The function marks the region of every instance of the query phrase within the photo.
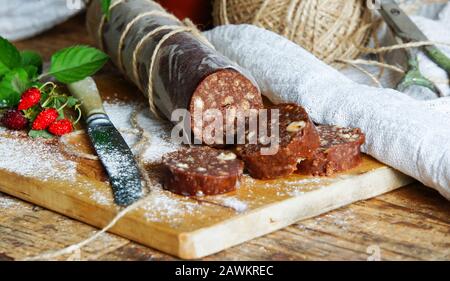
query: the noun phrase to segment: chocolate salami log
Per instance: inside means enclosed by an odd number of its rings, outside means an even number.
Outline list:
[[[320,144],[318,132],[309,117],[307,113],[302,107],[295,104],[282,104],[269,108],[279,110],[279,141],[273,153],[262,154],[262,149],[271,146],[261,141],[262,136],[258,136],[258,140],[256,144],[249,143],[241,146],[238,146],[236,150],[239,156],[244,160],[246,168],[251,176],[258,179],[274,179],[292,174],[297,168],[297,164],[300,158],[307,158],[312,156]],[[271,118],[270,116],[267,123],[268,132],[272,131],[268,128],[275,125],[270,122]],[[276,113],[269,110],[269,116]],[[250,139],[251,131],[246,137]]]
[[[147,0],[112,0],[110,18],[106,21],[101,11],[100,1],[93,1],[88,10],[87,23],[90,33],[118,67],[132,81],[148,96],[149,80],[153,91],[151,99],[160,113],[169,120],[174,109],[188,109],[192,113],[195,108],[200,108],[203,112],[209,109],[216,109],[223,112],[227,109],[245,110],[262,108],[262,98],[254,79],[245,71],[216,51],[198,34],[186,31],[172,33],[184,26],[181,22],[167,12],[157,3]],[[149,73],[154,52],[155,54],[151,73]],[[202,127],[207,126],[210,121],[206,120]],[[200,140],[202,136],[196,135]]]
[[[164,173],[164,187],[169,190],[175,193],[186,196],[192,196],[215,195],[233,191],[238,187],[243,171],[243,165],[242,161],[238,160],[235,154],[227,151],[213,149],[205,146],[203,147],[194,147],[167,154],[163,157]]]
[[[313,156],[299,163],[297,172],[301,174],[317,176],[330,176],[338,172],[341,172],[355,167],[360,164],[362,160],[361,155],[361,146],[365,141],[365,136],[360,129],[346,128],[341,127],[324,125],[317,128],[321,139],[321,147],[315,152]]]

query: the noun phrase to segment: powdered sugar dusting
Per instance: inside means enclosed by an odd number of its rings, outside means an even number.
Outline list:
[[[358,218],[352,209],[346,209],[344,210],[339,210],[333,211],[303,222],[297,224],[297,227],[305,231],[312,229],[316,229],[324,226],[332,224],[338,228],[344,231],[348,230],[349,226],[355,225],[355,222]]]
[[[113,202],[112,197],[109,197],[104,194],[104,193],[97,191],[93,191],[90,197],[93,200],[97,203],[101,205],[108,206],[113,204]]]
[[[285,184],[288,189],[287,193],[289,196],[296,197],[300,196],[304,194],[318,189],[324,186],[324,185],[328,185],[335,181],[334,179],[330,178],[305,178],[298,180],[294,181],[285,183]]]
[[[240,213],[242,213],[248,210],[248,207],[247,203],[244,202],[235,197],[219,197],[215,198],[215,202],[216,201],[222,205],[233,209],[237,212]]]
[[[282,197],[297,197],[316,190],[329,185],[339,180],[340,177],[333,178],[313,177],[293,177],[280,182],[269,181],[263,184],[259,185],[261,189],[262,188],[273,190],[277,190],[276,191],[277,196]],[[246,175],[245,180],[246,184],[252,185],[256,185],[256,180]]]
[[[116,128],[131,128],[130,118],[131,114],[136,107],[138,105],[134,104],[129,104],[121,102],[112,103],[110,102],[104,102],[103,105],[108,115],[108,116]]]
[[[58,151],[57,147],[51,145],[47,142],[40,139],[32,139],[27,137],[21,138],[12,138],[5,135],[0,135],[0,169],[15,173],[27,177],[31,177],[46,181],[51,179],[55,180],[76,181],[76,163],[67,158]]]
[[[157,222],[163,222],[176,223],[183,219],[184,215],[188,214],[192,214],[199,210],[200,205],[198,203],[194,202],[187,198],[182,198],[162,189],[163,188],[159,185],[152,189],[151,195],[147,202],[142,207],[145,211],[145,217],[148,221]]]
[[[170,139],[171,124],[169,122],[162,120],[158,120],[152,117],[148,110],[144,110],[138,114],[138,123],[150,136],[150,145],[144,154],[144,160],[147,162],[159,162],[164,154],[178,150],[181,145],[173,143]],[[132,104],[104,102],[105,110],[113,123],[120,131],[129,146],[132,146],[136,143],[137,139],[135,135],[129,133],[132,128],[130,121],[131,114],[136,109],[138,105]]]
[[[180,149],[180,144],[176,144],[172,142],[170,136],[172,124],[168,122],[160,120],[156,120],[150,116],[149,110],[140,113],[138,118],[139,124],[149,133],[151,137],[150,141],[151,145],[145,152],[144,159],[148,162],[157,162],[161,160],[162,156],[166,154]]]

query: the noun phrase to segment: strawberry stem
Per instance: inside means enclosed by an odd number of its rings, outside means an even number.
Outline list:
[[[46,77],[50,75],[49,73],[43,73],[37,77],[37,80],[41,80]]]
[[[66,101],[61,107],[57,109],[58,112],[62,110],[68,105],[69,101]]]
[[[53,86],[52,87],[52,88],[56,88],[56,84],[52,82],[47,82],[45,83],[40,87],[39,88],[40,91],[44,91],[42,90],[49,85]]]
[[[78,114],[78,115],[77,119],[72,123],[75,125],[80,121],[82,114],[80,107],[80,104],[79,104],[75,106],[75,108]]]

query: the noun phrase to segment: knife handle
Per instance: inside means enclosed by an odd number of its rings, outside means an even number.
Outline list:
[[[88,77],[83,80],[73,83],[67,85],[69,90],[74,97],[81,101],[81,105],[80,107],[85,119],[94,114],[106,114],[104,109],[102,100],[99,93],[98,89],[94,80],[92,77]]]

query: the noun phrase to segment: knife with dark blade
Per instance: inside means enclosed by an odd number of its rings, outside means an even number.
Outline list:
[[[135,159],[129,147],[119,132],[114,126],[108,117],[104,109],[95,81],[90,77],[80,81],[68,85],[69,90],[73,96],[81,101],[81,109],[87,125],[87,132],[96,152],[108,175],[113,192],[115,203],[121,206],[127,206],[137,201],[142,195],[142,189],[141,176]]]

